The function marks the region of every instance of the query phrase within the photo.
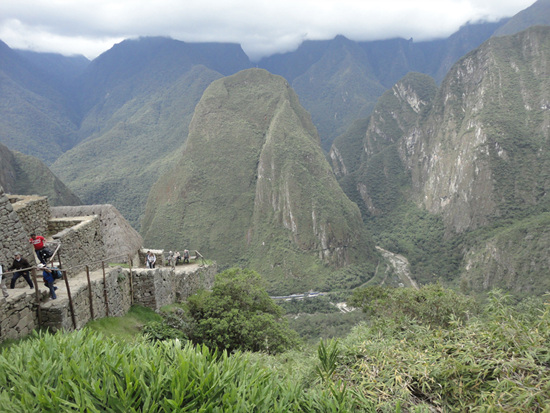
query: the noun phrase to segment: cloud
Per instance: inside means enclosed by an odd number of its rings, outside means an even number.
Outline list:
[[[467,21],[487,20],[491,21],[510,16],[531,5],[534,0],[396,0],[377,1],[367,0],[173,0],[3,0],[0,4],[0,38],[11,47],[43,51],[53,51],[65,54],[83,54],[92,59],[124,38],[143,36],[166,36],[189,42],[203,42],[207,41],[240,43],[247,54],[253,58],[294,49],[304,40],[330,39],[340,34],[354,40],[371,40],[395,37],[413,38],[417,41],[449,36]]]

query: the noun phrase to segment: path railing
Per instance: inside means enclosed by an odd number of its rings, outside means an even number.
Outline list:
[[[106,278],[105,264],[120,261],[128,263],[130,274],[129,278],[130,298],[130,303],[133,304],[133,298],[134,294],[133,287],[133,276],[132,272],[133,264],[133,257],[122,255],[108,257],[95,261],[84,264],[77,265],[64,269],[62,265],[61,257],[59,253],[59,249],[61,245],[58,245],[54,253],[47,263],[53,264],[55,255],[57,254],[58,267],[53,267],[60,270],[66,287],[73,328],[77,329],[75,310],[70,288],[69,278],[67,275],[67,270],[85,269],[89,296],[89,301],[91,320],[95,319],[94,313],[92,289],[92,284],[90,278],[90,266],[101,266],[103,277],[103,288],[106,316],[109,316],[108,292]],[[35,291],[35,300],[37,308],[37,312],[38,324],[42,326],[41,299],[37,281],[37,275],[38,265],[29,267],[5,272],[3,272],[3,276],[20,272],[30,272]],[[196,252],[195,261],[200,257],[202,264],[201,266],[206,265],[204,258],[197,250]]]

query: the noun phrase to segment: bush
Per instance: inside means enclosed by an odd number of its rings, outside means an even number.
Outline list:
[[[147,339],[151,341],[160,341],[176,339],[182,340],[186,340],[187,338],[183,331],[179,329],[174,328],[170,326],[163,321],[154,321],[156,322],[151,322],[145,325],[142,332]]]
[[[283,317],[281,308],[274,303],[265,290],[261,277],[256,272],[245,269],[229,269],[217,275],[212,292],[203,291],[189,298],[187,304],[190,320],[190,338],[196,343],[201,343],[213,348],[231,351],[239,350],[248,351],[263,351],[271,353],[277,353],[293,347],[298,343],[298,337],[296,333],[288,328],[287,320]]]
[[[464,320],[478,311],[478,306],[474,299],[449,289],[444,288],[438,284],[423,286],[420,290],[409,288],[393,288],[377,286],[372,286],[355,290],[349,302],[351,306],[362,308],[364,312],[373,317],[380,317],[399,321],[406,318],[425,325],[446,327],[455,319]]]

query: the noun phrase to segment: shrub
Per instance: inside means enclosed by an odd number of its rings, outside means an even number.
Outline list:
[[[222,350],[265,351],[271,353],[277,353],[297,345],[298,337],[296,333],[288,328],[287,320],[283,317],[281,308],[274,303],[265,290],[261,278],[256,272],[245,269],[229,269],[217,275],[212,292],[201,292],[189,298],[187,305],[189,313],[191,328],[190,338],[196,343],[200,343]]]
[[[460,319],[464,320],[478,311],[478,306],[473,298],[443,287],[437,283],[421,287],[419,290],[410,288],[393,288],[377,286],[372,286],[355,290],[349,302],[351,306],[362,308],[364,312],[373,317],[380,317],[399,321],[405,318],[427,325],[447,327],[453,319]]]

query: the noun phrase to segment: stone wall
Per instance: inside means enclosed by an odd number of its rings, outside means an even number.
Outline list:
[[[107,204],[102,205],[70,206],[56,207],[51,207],[52,218],[66,218],[96,215],[99,217],[106,250],[109,256],[131,257],[136,260],[137,252],[143,244],[142,238],[136,230],[132,228],[126,220],[114,206]],[[117,262],[127,262],[127,258],[126,260]]]
[[[9,197],[14,209],[18,216],[28,237],[31,233],[35,233],[38,235],[47,236],[48,222],[51,216],[50,208],[47,197],[32,195],[14,195]]]
[[[29,334],[38,327],[37,308],[34,295],[23,293],[15,299],[9,301],[0,299],[0,311],[1,315],[0,322],[0,341],[7,339],[16,339],[24,337]]]
[[[60,243],[59,253],[61,257],[62,268],[66,270],[69,277],[83,270],[83,266],[87,265],[92,269],[96,269],[101,267],[101,261],[107,257],[99,219],[96,215],[95,216],[71,218],[67,221],[77,222],[76,225],[66,228],[60,232],[52,235],[54,243]],[[52,219],[52,227],[63,225],[56,222],[65,220],[63,219]],[[56,245],[52,244],[49,248],[53,251]]]
[[[10,202],[8,197],[0,186],[0,264],[3,264],[4,270],[12,263],[15,252],[20,252],[30,263],[34,262],[34,255],[32,247],[28,241],[27,232]]]
[[[191,271],[173,270],[169,268],[160,268],[152,270],[132,268],[132,271],[121,267],[111,268],[107,271],[105,278],[107,286],[107,302],[105,298],[103,277],[92,274],[91,278],[92,302],[94,315],[93,319],[99,319],[107,316],[107,305],[109,316],[123,316],[133,304],[141,305],[157,311],[163,306],[182,301],[194,293],[200,288],[208,289],[212,287],[217,269],[216,265],[198,268]],[[62,329],[69,331],[74,329],[69,302],[65,301],[64,305],[58,302],[50,300],[42,305],[42,325],[54,331]],[[92,319],[92,310],[90,306],[90,294],[87,282],[83,282],[71,285],[71,293],[74,305],[76,326],[78,330]],[[130,273],[133,278],[130,284]]]
[[[71,295],[75,312],[75,318],[77,329],[81,328],[88,322],[94,319],[99,319],[108,316],[117,317],[125,315],[131,306],[129,271],[119,267],[106,270],[105,280],[107,287],[106,295],[102,277],[93,277],[90,282],[91,290],[92,304],[90,308],[90,291],[87,283],[72,284],[71,289]],[[67,300],[64,305],[57,305],[58,303],[51,300],[43,304],[42,311],[43,327],[47,327],[54,331],[62,329],[69,331],[74,329],[70,306]]]

